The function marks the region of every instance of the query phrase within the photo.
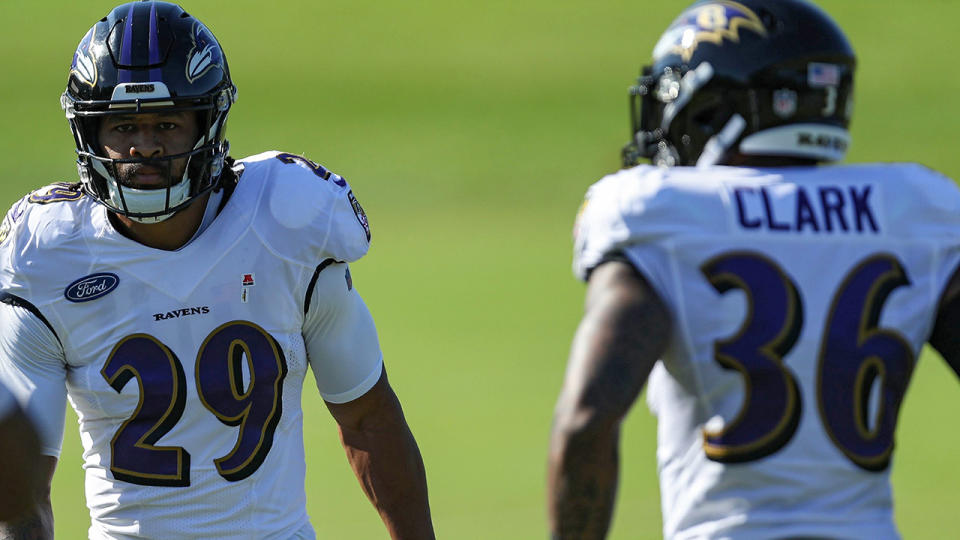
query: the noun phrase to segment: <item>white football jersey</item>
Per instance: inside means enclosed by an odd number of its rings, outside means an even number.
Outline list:
[[[301,390],[309,361],[324,399],[347,402],[367,392],[380,377],[382,360],[371,317],[354,289],[346,264],[365,255],[370,241],[367,219],[344,179],[301,157],[272,151],[238,162],[241,174],[235,190],[210,225],[179,251],[163,251],[147,247],[120,235],[108,221],[106,209],[67,184],[53,185],[25,197],[9,212],[0,236],[0,312],[0,379],[8,384],[40,426],[44,453],[58,456],[66,395],[79,416],[92,538],[154,538],[281,539],[314,537],[305,509]]]
[[[674,319],[671,345],[648,379],[647,401],[658,418],[658,459],[665,537],[673,539],[714,538],[757,539],[816,536],[873,540],[899,537],[893,519],[889,469],[899,408],[921,348],[931,333],[941,292],[960,261],[960,192],[951,180],[915,164],[763,169],[721,167],[661,169],[643,166],[609,175],[590,188],[577,223],[574,271],[582,280],[605,259],[626,257],[648,280],[669,307]]]

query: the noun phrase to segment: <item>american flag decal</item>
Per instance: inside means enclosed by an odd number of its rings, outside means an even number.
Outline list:
[[[832,87],[839,86],[841,77],[840,71],[840,67],[834,64],[822,63],[810,63],[808,67],[808,85],[815,88]]]

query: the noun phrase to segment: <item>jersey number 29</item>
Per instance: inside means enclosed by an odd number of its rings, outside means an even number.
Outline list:
[[[236,444],[230,452],[214,461],[220,475],[228,481],[239,481],[253,474],[263,462],[272,446],[274,433],[281,416],[283,381],[287,373],[287,366],[281,347],[271,335],[253,322],[233,321],[219,326],[202,343],[196,359],[195,382],[200,401],[223,424],[240,427]],[[139,403],[133,415],[122,424],[111,441],[111,472],[115,478],[135,484],[157,486],[190,486],[190,454],[183,447],[159,446],[155,444],[177,424],[184,410],[186,401],[186,380],[181,362],[168,347],[148,334],[133,334],[123,339],[114,347],[101,371],[104,378],[119,393],[129,381],[135,378],[139,387]],[[244,361],[249,375],[249,384],[245,385],[243,379]]]

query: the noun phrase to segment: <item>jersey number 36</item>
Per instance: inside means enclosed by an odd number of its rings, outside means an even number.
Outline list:
[[[902,266],[893,255],[879,253],[862,260],[847,274],[834,294],[821,336],[816,372],[817,406],[824,429],[836,447],[856,465],[869,471],[883,471],[889,464],[899,408],[914,365],[914,354],[908,341],[894,330],[878,328],[881,308],[892,291],[910,283]],[[797,429],[803,406],[797,380],[783,361],[798,339],[804,321],[803,304],[795,284],[777,263],[756,252],[731,252],[708,261],[700,269],[719,294],[738,288],[747,295],[748,314],[738,333],[731,338],[714,342],[714,358],[722,367],[738,371],[743,376],[746,396],[739,415],[720,430],[704,430],[706,456],[718,462],[733,463],[755,460],[774,453],[788,443]],[[872,415],[870,404],[876,392],[880,395]]]

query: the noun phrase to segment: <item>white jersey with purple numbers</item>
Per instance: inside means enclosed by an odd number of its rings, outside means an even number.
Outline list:
[[[39,424],[45,453],[58,456],[66,394],[79,417],[92,538],[290,539],[314,537],[305,508],[301,391],[309,362],[325,400],[347,402],[365,393],[380,377],[382,361],[372,320],[354,288],[346,265],[367,253],[370,231],[364,214],[344,179],[301,157],[273,152],[239,161],[239,183],[214,221],[186,246],[174,252],[151,249],[120,235],[109,223],[105,208],[66,184],[53,185],[23,198],[9,213],[0,234],[0,376]]]
[[[582,280],[605,259],[626,257],[647,279],[671,309],[675,326],[670,347],[649,377],[647,401],[658,418],[658,456],[665,538],[677,539],[708,538],[765,539],[776,537],[821,537],[876,540],[899,537],[893,519],[889,473],[898,411],[921,348],[931,333],[940,294],[960,261],[960,192],[951,180],[915,164],[810,168],[756,169],[720,167],[660,169],[644,166],[612,174],[591,187],[577,223],[574,270]]]

